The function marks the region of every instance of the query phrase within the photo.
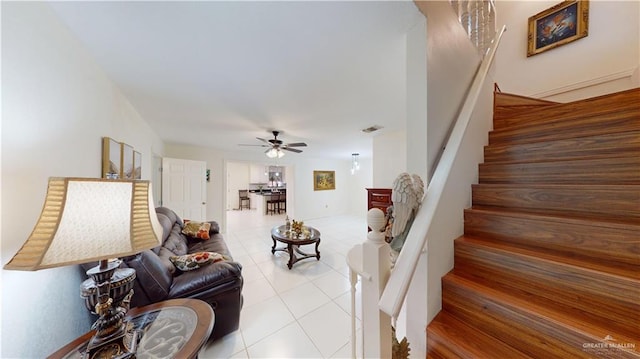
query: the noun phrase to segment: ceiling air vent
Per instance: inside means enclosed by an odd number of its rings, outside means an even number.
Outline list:
[[[367,133],[371,133],[376,131],[382,128],[382,126],[375,125],[364,129],[362,129],[362,132]]]

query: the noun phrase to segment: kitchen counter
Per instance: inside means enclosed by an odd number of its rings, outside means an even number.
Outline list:
[[[249,195],[251,199],[252,208],[256,208],[260,211],[265,214],[267,209],[266,203],[272,195],[278,195],[284,192],[276,192],[264,191],[262,192],[258,191],[252,192],[250,191]]]
[[[277,192],[273,192],[268,190],[258,191],[260,190],[249,190],[249,193],[252,193],[258,195],[267,195],[283,193],[284,191]]]

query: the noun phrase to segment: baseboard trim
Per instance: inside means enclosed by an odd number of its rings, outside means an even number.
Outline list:
[[[638,71],[638,67],[630,69],[595,78],[589,80],[577,82],[573,84],[529,95],[530,97],[537,98],[544,98],[549,97],[598,85],[626,78],[632,78],[634,74]]]

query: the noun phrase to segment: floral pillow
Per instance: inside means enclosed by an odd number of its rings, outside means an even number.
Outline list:
[[[179,256],[173,256],[168,259],[175,265],[176,269],[177,268],[182,271],[188,271],[197,269],[209,264],[228,259],[227,257],[221,254],[214,252],[199,252],[195,253]]]
[[[182,233],[188,236],[204,240],[210,239],[209,231],[211,227],[211,223],[207,222],[201,222],[186,220],[185,218],[184,222],[184,226],[182,230]]]

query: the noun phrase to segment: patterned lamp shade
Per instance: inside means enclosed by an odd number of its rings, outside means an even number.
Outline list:
[[[32,233],[23,246],[4,268],[15,270],[36,270],[102,260],[110,258],[132,255],[159,245],[162,234],[162,227],[158,221],[154,207],[150,182],[137,180],[112,180],[92,178],[50,178],[44,207]]]

